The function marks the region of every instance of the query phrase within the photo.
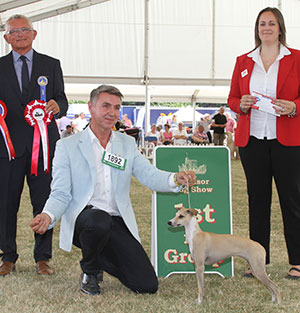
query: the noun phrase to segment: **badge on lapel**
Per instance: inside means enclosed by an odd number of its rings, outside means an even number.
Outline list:
[[[248,75],[248,71],[246,68],[245,70],[241,72],[241,77],[243,78]]]
[[[40,87],[40,100],[47,102],[46,97],[46,87],[48,83],[48,80],[46,76],[40,76],[37,81],[37,82]]]

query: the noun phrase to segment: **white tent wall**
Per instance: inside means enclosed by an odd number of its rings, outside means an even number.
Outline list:
[[[259,10],[267,6],[276,6],[282,2],[282,10],[286,21],[288,33],[288,41],[294,48],[300,48],[299,23],[300,0],[207,0],[203,1],[195,0],[149,0],[149,76],[151,85],[151,78],[212,79],[212,58],[213,44],[215,53],[214,78],[230,79],[236,56],[253,48],[254,44],[254,22]],[[144,71],[144,0],[111,0],[102,3],[34,23],[38,33],[34,46],[36,50],[60,58],[65,76],[127,77],[136,78],[142,78]],[[212,37],[213,21],[212,22],[213,3],[215,8],[215,38]],[[5,54],[4,41],[1,45],[1,53]],[[15,9],[13,13],[22,12]],[[35,3],[36,11],[39,4]]]
[[[129,77],[141,77],[143,68],[143,58],[144,6],[143,1],[137,0],[126,1],[122,0],[114,0],[62,15],[36,23],[35,26],[39,33],[35,46],[36,50],[55,56],[61,60],[65,76]]]
[[[185,79],[192,78],[208,78],[211,74],[211,61],[212,17],[212,1],[208,0],[206,1],[168,0],[163,1],[157,0],[150,0],[150,40],[149,44],[150,48],[149,59],[149,76],[163,78],[181,78]]]
[[[198,90],[196,102],[206,101],[225,102],[236,57],[237,56],[254,48],[254,22],[259,11],[268,6],[281,8],[284,16],[287,28],[287,42],[292,48],[300,49],[300,0],[149,0],[149,82],[152,102],[154,98],[167,101],[187,101]],[[91,83],[98,84],[102,83],[142,85],[145,62],[144,50],[145,30],[145,0],[109,0],[102,3],[33,23],[39,33],[33,45],[37,51],[48,54],[60,59],[66,82]],[[58,4],[81,3],[85,1],[43,0],[31,5],[0,13],[2,24],[11,14],[24,13],[30,17],[46,11],[45,3],[49,3],[49,10],[53,10]],[[133,97],[125,100],[145,100],[145,87],[132,92]],[[3,56],[9,49],[2,37],[0,44],[0,52]],[[179,88],[183,85],[192,86],[191,92]],[[205,85],[228,86],[217,90]],[[178,85],[176,91],[170,87],[162,88],[166,85]],[[86,91],[83,97],[88,97]],[[156,85],[162,85],[159,89]],[[80,98],[79,94],[75,97]]]
[[[300,49],[300,39],[299,35],[300,29],[300,0],[284,0],[280,1],[276,0],[271,1],[267,0],[263,1],[231,0],[216,0],[216,19],[217,23],[216,28],[216,78],[231,77],[236,57],[253,49],[255,45],[254,40],[254,27],[257,15],[260,10],[266,7],[279,7],[279,3],[285,20],[287,32],[287,42],[289,46],[296,49]]]
[[[273,7],[276,6],[276,1],[259,1],[233,0],[229,1],[223,0],[216,0],[215,8],[216,14],[215,48],[215,78],[230,78],[232,73],[236,57],[254,48],[254,25],[258,12],[265,7],[269,6]]]
[[[45,14],[50,11],[54,11],[60,8],[76,4],[77,0],[0,0],[0,12],[1,22],[3,23],[11,16],[15,14],[24,14],[30,16],[34,16],[42,14]]]
[[[300,1],[298,0],[282,0],[282,11],[285,19],[287,34],[287,43],[291,48],[300,49]]]

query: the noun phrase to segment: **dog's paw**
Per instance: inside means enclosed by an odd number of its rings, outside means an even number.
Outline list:
[[[202,302],[202,298],[201,300],[199,296],[197,299],[194,300],[199,304],[203,303]]]

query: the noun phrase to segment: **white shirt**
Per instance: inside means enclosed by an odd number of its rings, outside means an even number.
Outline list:
[[[160,133],[157,131],[154,133],[153,134],[150,130],[148,133],[147,131],[146,137],[155,137],[159,138],[160,137]]]
[[[250,81],[250,95],[254,91],[272,97],[276,98],[277,83],[277,79],[279,67],[279,62],[285,55],[289,55],[290,51],[286,47],[281,44],[280,47],[280,51],[278,56],[274,63],[270,67],[266,73],[260,54],[261,47],[259,47],[247,55],[248,57],[252,58],[255,63],[254,66]],[[254,109],[251,110],[250,129],[250,135],[255,137],[262,140],[265,136],[269,140],[276,138],[276,116],[271,114]]]
[[[93,150],[96,162],[97,171],[97,175],[95,189],[93,194],[88,204],[93,206],[94,209],[100,209],[114,216],[120,216],[120,213],[117,207],[112,186],[111,173],[111,167],[102,163],[102,158],[104,151],[111,153],[111,149],[112,141],[114,137],[114,133],[112,132],[108,143],[105,150],[101,145],[99,141],[94,134],[88,126],[88,131],[92,142]]]
[[[184,136],[188,137],[187,133],[183,128],[181,132],[179,129],[176,129],[173,133],[174,143],[176,145],[183,145],[187,143],[187,139],[181,139],[183,138],[177,139],[174,137],[176,134],[176,136],[180,136],[184,135]]]
[[[88,123],[88,122],[85,118],[83,119],[80,117],[76,118],[76,119],[72,121],[72,125],[77,128],[77,131],[82,131]]]

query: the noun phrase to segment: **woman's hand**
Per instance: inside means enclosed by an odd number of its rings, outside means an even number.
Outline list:
[[[245,113],[247,113],[247,112],[251,106],[255,104],[256,102],[256,97],[249,95],[243,95],[241,99],[240,106],[241,111]]]
[[[273,103],[274,105],[273,109],[274,108],[276,112],[277,113],[281,115],[289,115],[294,112],[294,111],[296,108],[295,102],[286,100],[279,99],[275,99],[272,101],[272,105]]]

